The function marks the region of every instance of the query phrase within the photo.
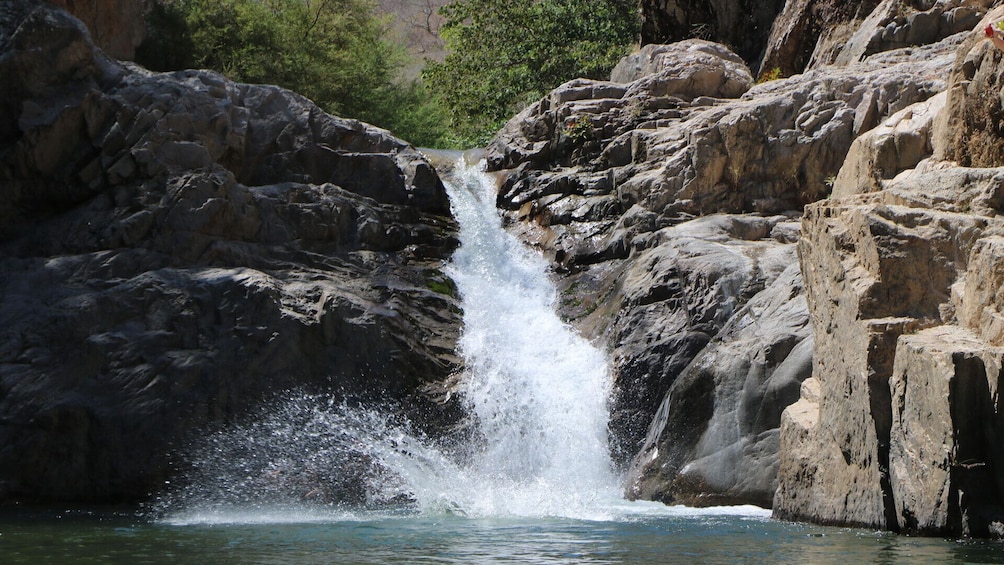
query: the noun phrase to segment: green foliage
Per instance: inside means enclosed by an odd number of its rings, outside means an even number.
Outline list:
[[[454,281],[439,270],[435,270],[426,276],[425,284],[428,289],[435,293],[457,298],[459,292]]]
[[[151,39],[138,52],[137,61],[155,70],[172,70],[192,67],[213,69],[238,82],[275,84],[297,92],[311,99],[326,111],[340,116],[355,118],[392,130],[395,134],[417,145],[441,146],[448,142],[445,115],[434,98],[417,82],[403,82],[395,80],[406,59],[403,48],[387,41],[386,22],[377,17],[372,4],[365,0],[162,0],[151,15]]]
[[[777,80],[782,78],[782,73],[780,67],[775,67],[771,69],[761,72],[760,78],[757,82],[760,84],[771,81]]]
[[[565,135],[575,143],[580,143],[592,138],[593,130],[592,124],[589,118],[585,116],[579,116],[565,124],[564,131]]]
[[[565,81],[578,77],[598,79],[606,78],[610,70],[626,52],[636,37],[639,25],[635,2],[628,0],[456,0],[440,9],[446,21],[440,30],[450,53],[443,63],[428,61],[423,77],[448,108],[453,129],[468,143],[481,145],[515,113]]]

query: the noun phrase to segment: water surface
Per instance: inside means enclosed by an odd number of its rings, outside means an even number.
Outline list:
[[[293,514],[261,510],[258,521],[223,520],[177,524],[151,522],[126,513],[10,511],[0,515],[0,553],[3,563],[259,563],[282,564],[317,563],[836,563],[991,563],[1004,561],[1004,547],[998,542],[911,538],[864,530],[829,528],[772,521],[761,513],[745,509],[710,512],[667,507],[663,512],[624,517],[609,522],[555,518],[467,518],[447,515],[361,516],[328,512],[293,520]]]

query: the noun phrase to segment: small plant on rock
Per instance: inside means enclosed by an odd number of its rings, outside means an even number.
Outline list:
[[[761,72],[758,82],[760,84],[772,81],[782,79],[782,73],[780,67],[775,67],[769,70]]]
[[[592,139],[593,129],[591,121],[585,117],[579,116],[565,123],[564,130],[564,135],[574,142],[579,143]]]

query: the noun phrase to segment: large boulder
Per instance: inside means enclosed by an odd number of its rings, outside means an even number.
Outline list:
[[[458,369],[454,351],[460,324],[459,308],[441,269],[457,241],[443,184],[423,156],[385,131],[325,114],[308,100],[277,87],[236,84],[208,70],[157,74],[109,59],[96,50],[82,24],[63,11],[29,1],[0,3],[0,71],[5,89],[0,114],[0,499],[107,501],[146,497],[184,462],[181,449],[201,430],[232,421],[283,390],[324,391],[348,402],[399,402],[415,424],[434,432],[455,419],[457,406],[438,402],[431,385]]]

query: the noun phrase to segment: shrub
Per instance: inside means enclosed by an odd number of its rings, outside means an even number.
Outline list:
[[[154,70],[166,71],[192,67],[213,69],[238,82],[275,84],[307,96],[329,113],[362,120],[391,130],[397,135],[419,145],[441,146],[449,139],[445,116],[438,103],[419,82],[396,80],[407,59],[403,47],[387,41],[386,23],[376,15],[372,4],[363,0],[162,0],[151,14],[149,39],[138,51],[136,61]]]
[[[449,113],[451,126],[468,143],[481,146],[514,114],[555,87],[573,78],[603,79],[634,42],[639,28],[636,2],[628,0],[457,0],[441,8],[446,21],[441,29],[449,53],[442,63],[429,61],[423,74],[427,84],[440,97]]]

